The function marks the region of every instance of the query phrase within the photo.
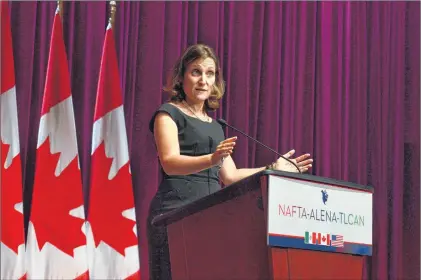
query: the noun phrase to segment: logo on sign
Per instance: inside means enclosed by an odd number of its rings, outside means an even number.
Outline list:
[[[326,190],[322,190],[321,193],[322,191],[322,200],[325,205],[326,205],[326,203],[328,199],[328,194]]]

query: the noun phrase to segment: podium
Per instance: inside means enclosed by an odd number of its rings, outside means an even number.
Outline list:
[[[167,225],[172,275],[172,280],[222,280],[307,279],[362,279],[364,258],[372,255],[372,199],[373,191],[371,187],[311,175],[265,170],[178,209],[155,217],[152,223],[156,225]]]

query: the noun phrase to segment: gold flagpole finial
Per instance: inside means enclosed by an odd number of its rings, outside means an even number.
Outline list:
[[[116,8],[116,1],[110,1],[110,15],[109,22],[111,25],[112,28],[114,24],[114,23]]]
[[[63,2],[62,0],[58,0],[57,2],[60,18],[61,16],[61,20],[63,17]]]

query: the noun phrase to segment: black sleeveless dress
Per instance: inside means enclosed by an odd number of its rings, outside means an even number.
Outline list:
[[[171,272],[166,227],[155,227],[151,225],[152,219],[157,215],[175,209],[212,193],[220,189],[219,176],[219,167],[216,166],[197,173],[188,175],[169,175],[164,172],[162,168],[163,177],[156,194],[151,202],[147,224],[148,231],[150,279],[171,280]],[[184,113],[176,107],[170,104],[163,104],[154,114],[150,122],[150,131],[153,132],[154,128],[154,121],[157,114],[161,112],[165,112],[173,119],[177,126],[178,132],[178,139],[180,147],[180,154],[190,156],[199,156],[213,153],[219,143],[225,139],[224,133],[221,125],[213,119],[212,122],[205,122]]]

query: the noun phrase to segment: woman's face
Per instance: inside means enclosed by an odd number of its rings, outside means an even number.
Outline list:
[[[205,59],[198,59],[189,64],[184,74],[183,81],[183,89],[186,95],[186,99],[193,103],[197,103],[206,101],[209,97],[212,91],[216,76],[216,66],[214,60],[211,58],[207,58]]]

